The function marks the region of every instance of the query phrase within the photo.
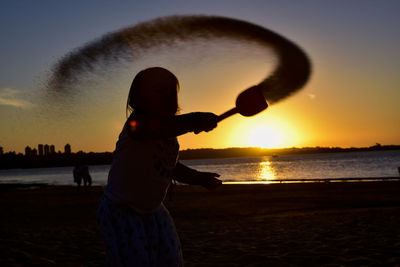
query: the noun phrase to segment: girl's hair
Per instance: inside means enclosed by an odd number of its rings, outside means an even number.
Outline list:
[[[160,86],[170,88],[176,88],[177,92],[179,91],[179,82],[176,76],[168,70],[164,68],[160,67],[153,67],[142,70],[138,73],[133,80],[130,89],[127,101],[126,110],[126,116],[128,117],[134,110],[138,108],[138,101],[141,101],[138,98],[138,92],[143,89],[143,85]]]

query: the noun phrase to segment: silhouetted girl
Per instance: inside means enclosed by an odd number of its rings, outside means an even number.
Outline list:
[[[177,94],[179,89],[178,79],[168,70],[158,67],[154,67],[139,72],[134,79],[131,86],[127,103],[127,108],[131,113],[120,134],[113,156],[113,162],[110,170],[105,193],[100,202],[98,213],[99,223],[105,242],[106,254],[108,263],[113,266],[182,266],[182,254],[179,239],[176,232],[174,224],[168,212],[162,203],[172,179],[185,183],[200,185],[210,189],[214,188],[221,184],[221,180],[215,179],[220,175],[213,173],[196,171],[181,164],[178,160],[179,145],[176,136],[191,132],[209,131],[217,126],[217,115],[210,113],[202,113],[198,112],[181,115],[176,115],[178,108]]]

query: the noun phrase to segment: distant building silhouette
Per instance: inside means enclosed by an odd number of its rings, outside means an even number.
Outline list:
[[[45,144],[47,145],[44,145],[44,155],[47,156],[49,155],[49,145]]]
[[[4,152],[3,151],[3,147],[0,147],[0,154],[1,156]]]
[[[39,144],[38,147],[38,152],[39,156],[43,156],[44,154],[43,144]]]
[[[28,146],[26,146],[25,151],[25,156],[30,156],[32,153],[32,149]]]
[[[50,145],[50,154],[55,154],[55,146],[54,145]]]
[[[32,149],[31,154],[33,156],[37,156],[38,152],[37,149],[33,148],[35,149]]]
[[[64,148],[64,153],[67,154],[71,154],[71,148],[70,144],[66,144]]]

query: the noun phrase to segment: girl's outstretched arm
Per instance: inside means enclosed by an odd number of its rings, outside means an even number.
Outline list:
[[[202,131],[210,131],[216,127],[218,122],[218,116],[212,113],[202,112],[195,112],[186,114],[173,116],[164,118],[152,118],[141,115],[136,115],[132,116],[127,120],[126,125],[127,126],[129,135],[133,138],[149,139],[153,139],[171,137],[175,137],[190,132],[198,133]]]
[[[194,185],[200,185],[210,190],[212,190],[216,188],[222,184],[222,181],[216,178],[220,176],[220,175],[216,173],[206,172],[201,172],[190,168],[186,166],[179,162],[178,162],[172,174],[174,179],[179,182]]]

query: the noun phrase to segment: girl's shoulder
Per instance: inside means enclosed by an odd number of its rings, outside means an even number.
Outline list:
[[[159,119],[140,114],[132,113],[127,120],[125,124],[125,127],[130,137],[137,140],[144,139],[158,139],[161,129],[161,122]]]

